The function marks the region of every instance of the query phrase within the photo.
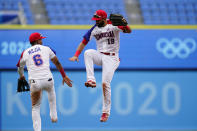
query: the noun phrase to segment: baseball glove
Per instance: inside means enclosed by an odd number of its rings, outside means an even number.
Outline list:
[[[23,92],[30,91],[30,88],[28,82],[24,79],[20,80],[22,79],[18,79],[17,93],[18,92]]]
[[[118,14],[110,14],[110,17],[109,18],[112,23],[113,26],[127,26],[128,23],[127,22],[122,15]]]

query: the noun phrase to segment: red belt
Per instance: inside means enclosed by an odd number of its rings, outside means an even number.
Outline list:
[[[115,56],[115,53],[102,52],[99,52],[106,55]]]

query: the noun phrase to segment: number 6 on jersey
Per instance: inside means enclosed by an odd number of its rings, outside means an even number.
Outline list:
[[[33,56],[33,59],[36,66],[39,66],[43,64],[43,60],[41,59],[41,55],[39,54],[37,54]]]

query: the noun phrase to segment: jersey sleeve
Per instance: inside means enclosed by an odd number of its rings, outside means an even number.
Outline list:
[[[55,50],[51,49],[53,48],[48,47],[49,55],[50,60],[51,59],[56,56],[56,54]]]
[[[124,32],[126,30],[130,30],[131,33],[131,30],[129,26],[128,25],[126,26],[116,26],[122,31],[120,32]]]
[[[120,26],[113,26],[115,31],[123,32],[123,28]]]
[[[123,32],[123,29],[119,26],[113,26],[111,21],[109,20],[107,20],[107,24],[110,24],[112,27],[114,31]]]
[[[24,53],[25,55],[24,51],[25,52],[24,50],[21,54],[20,58],[16,66],[19,67],[24,67],[25,65],[25,57]]]
[[[86,44],[91,40],[93,35],[92,32],[96,26],[96,24],[89,30],[88,31],[83,37],[83,39],[82,43]]]

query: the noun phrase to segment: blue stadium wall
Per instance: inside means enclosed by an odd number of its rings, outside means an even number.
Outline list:
[[[57,55],[69,77],[73,80],[73,88],[69,88],[65,85],[61,86],[61,75],[55,68],[53,64],[51,64],[53,76],[54,76],[57,99],[58,123],[53,125],[50,121],[48,101],[47,100],[47,94],[43,92],[42,107],[41,105],[42,128],[45,130],[127,130],[197,130],[197,108],[196,104],[197,98],[196,92],[197,64],[197,26],[131,26],[134,31],[130,34],[121,34],[120,39],[120,56],[121,62],[119,67],[114,76],[112,83],[112,106],[111,115],[107,123],[100,123],[99,120],[101,114],[102,100],[101,78],[102,72],[100,67],[96,66],[96,70],[95,74],[98,87],[94,89],[83,87],[86,80],[86,75],[83,57],[83,52],[80,56],[80,61],[77,63],[69,62],[69,58],[74,54],[77,47],[86,32],[91,26],[29,26],[25,27],[15,26],[2,26],[0,32],[0,86],[1,102],[0,106],[1,114],[1,130],[9,130],[13,131],[18,130],[32,130],[30,93],[16,94],[16,88],[18,75],[16,71],[16,64],[22,51],[30,46],[28,40],[29,35],[33,32],[39,32],[48,38],[43,40],[44,45],[48,45],[56,51]],[[95,40],[92,40],[86,47],[86,49],[92,48],[96,49]],[[27,78],[27,72],[25,74]]]

